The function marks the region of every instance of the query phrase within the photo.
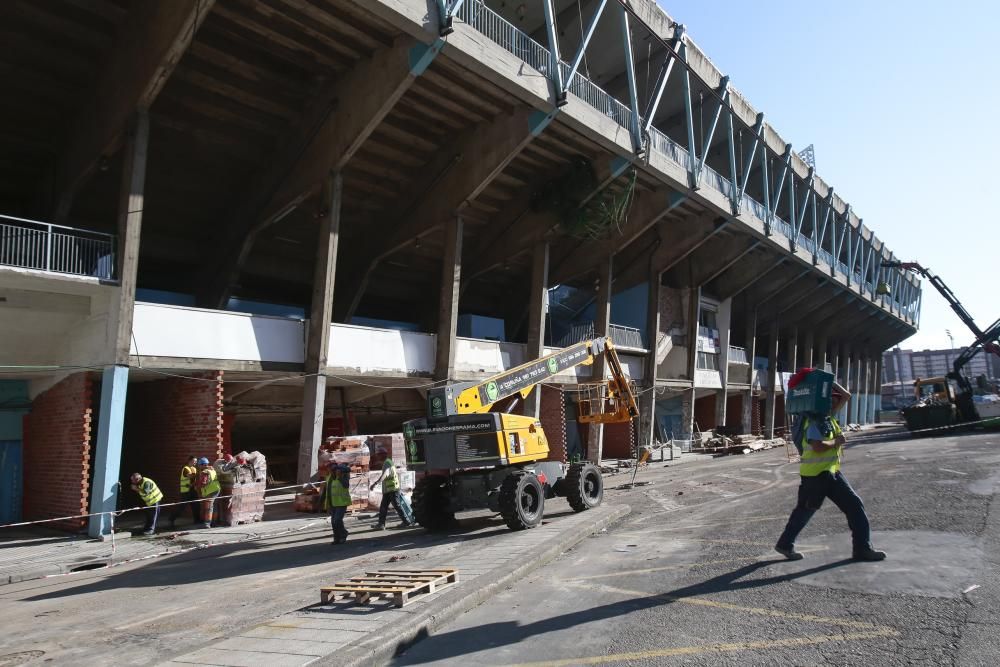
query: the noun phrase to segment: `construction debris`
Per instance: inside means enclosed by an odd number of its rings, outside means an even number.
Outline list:
[[[702,439],[693,441],[692,452],[722,456],[741,454],[748,454],[777,447],[784,447],[786,443],[785,438],[765,438],[761,436],[747,434],[731,436],[718,435],[706,430],[702,435]]]

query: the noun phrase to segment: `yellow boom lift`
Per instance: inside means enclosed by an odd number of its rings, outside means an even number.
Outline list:
[[[587,461],[569,464],[548,460],[549,444],[538,419],[508,412],[541,383],[570,368],[590,364],[602,354],[606,359],[611,378],[585,386],[579,404],[579,421],[586,423],[624,423],[639,415],[634,393],[609,337],[585,341],[478,382],[453,383],[427,392],[428,416],[403,423],[408,468],[426,473],[418,482],[413,495],[414,518],[428,530],[439,530],[454,524],[456,512],[471,509],[489,509],[499,513],[512,530],[536,527],[543,517],[545,498],[564,496],[576,512],[599,506],[603,496],[603,481],[599,467]]]

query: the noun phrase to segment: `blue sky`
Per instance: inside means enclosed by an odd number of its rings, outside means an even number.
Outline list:
[[[996,121],[1000,108],[997,73],[1000,68],[1000,2],[958,0],[943,7],[939,2],[843,0],[837,2],[658,0],[670,17],[686,25],[688,33],[732,82],[797,151],[814,143],[818,172],[900,259],[917,261],[941,275],[983,329],[1000,316],[1000,301],[997,297],[1000,274],[1000,221],[996,161],[1000,156],[1000,134]],[[957,345],[970,344],[972,335],[933,288],[925,280],[920,331],[901,345],[905,348],[946,348],[951,344],[944,330],[950,329]]]

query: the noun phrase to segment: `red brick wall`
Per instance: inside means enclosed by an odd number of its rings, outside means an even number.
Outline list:
[[[540,420],[549,444],[549,457],[545,460],[567,462],[567,456],[566,445],[567,441],[566,432],[565,403],[564,394],[560,388],[542,385],[538,389],[540,393]]]
[[[24,483],[23,512],[25,520],[31,520],[84,514],[88,511],[93,397],[93,381],[89,373],[77,373],[63,380],[34,399],[30,413],[24,418]],[[85,521],[82,519],[48,526],[76,530],[84,528]]]
[[[727,399],[726,416],[726,426],[729,428],[740,428],[742,421],[742,394],[729,395]]]
[[[716,396],[714,393],[707,396],[696,399],[694,413],[694,418],[697,425],[696,430],[705,431],[714,429],[716,425]]]
[[[634,437],[633,428],[633,421],[626,423],[613,423],[604,425],[603,443],[603,457],[610,458],[628,459],[634,457],[633,446]]]
[[[131,473],[138,472],[153,479],[163,491],[167,502],[179,499],[179,473],[189,456],[206,457],[213,461],[223,454],[223,373],[202,374],[198,380],[177,378],[130,384],[128,391],[126,413],[126,427],[123,448],[123,460],[122,479],[126,481]],[[131,505],[137,498],[126,485],[126,505]]]

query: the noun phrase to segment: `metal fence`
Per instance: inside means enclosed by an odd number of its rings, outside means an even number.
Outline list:
[[[549,72],[551,64],[551,57],[548,49],[532,39],[485,5],[482,0],[468,0],[462,4],[456,15],[458,19],[466,23],[530,66],[545,74]]]
[[[113,235],[7,216],[0,215],[0,265],[107,279],[114,279],[114,263],[115,239]]]

